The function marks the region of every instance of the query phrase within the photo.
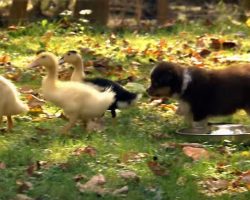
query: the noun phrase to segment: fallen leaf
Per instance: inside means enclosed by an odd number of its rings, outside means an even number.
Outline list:
[[[16,184],[18,187],[18,191],[19,193],[23,193],[25,191],[29,190],[33,188],[33,184],[32,183],[27,181],[18,180],[17,179]]]
[[[33,89],[29,86],[24,86],[20,88],[19,87],[19,92],[21,92],[23,94],[34,94],[35,93]]]
[[[45,101],[43,99],[39,99],[39,98],[32,94],[28,94],[30,95],[26,95],[28,96],[26,97],[28,101],[28,105],[30,109],[39,108],[45,104]]]
[[[75,175],[73,178],[73,180],[76,182],[80,182],[78,181],[83,180],[87,179],[87,176],[86,176],[82,174],[77,174],[79,175]]]
[[[0,169],[6,169],[6,164],[4,162],[0,162]]]
[[[149,155],[145,153],[135,152],[126,152],[128,153],[124,153],[122,156],[121,161],[125,163],[130,162],[139,162],[143,159],[144,159]]]
[[[101,193],[105,191],[100,187],[102,186],[106,183],[106,179],[105,179],[104,175],[101,174],[93,176],[89,181],[88,181],[84,184],[82,184],[78,182],[76,185],[78,188],[80,192],[97,192],[97,193],[101,192]]]
[[[28,195],[22,194],[17,194],[14,200],[35,200],[33,198],[26,196]]]
[[[8,55],[2,55],[4,56],[0,56],[0,63],[5,63],[3,64],[10,62],[11,60],[10,56]]]
[[[171,138],[169,137],[171,136],[166,133],[153,133],[151,134],[152,138],[160,140],[162,139]]]
[[[202,148],[205,146],[203,144],[197,143],[180,143],[178,144],[182,147],[187,147],[185,146],[191,147]]]
[[[236,42],[230,41],[224,41],[222,44],[223,49],[229,49],[236,48],[238,46]]]
[[[123,194],[127,194],[129,190],[128,186],[124,186],[120,188],[113,191],[112,194],[116,196],[117,195]]]
[[[243,175],[240,176],[240,180],[239,178],[240,182],[241,182],[246,185],[246,186],[250,191],[250,170],[248,171],[247,171],[241,174]]]
[[[218,50],[222,48],[222,44],[223,40],[216,38],[211,38],[211,40],[210,47],[216,50]]]
[[[204,58],[211,54],[211,51],[207,49],[203,49],[198,52],[200,56]]]
[[[88,147],[80,147],[74,150],[72,154],[78,156],[82,154],[87,154],[93,157],[95,157],[97,152],[96,148],[95,148],[91,146],[86,146]]]
[[[157,161],[153,160],[154,161],[149,161],[147,164],[150,169],[153,173],[154,175],[161,176],[167,176],[169,173],[167,169],[159,163]]]
[[[184,154],[196,161],[197,160],[199,160],[203,158],[208,159],[209,157],[209,152],[203,148],[194,147],[186,146],[182,148],[184,149],[183,150]]]
[[[204,182],[204,186],[209,190],[213,192],[215,192],[219,190],[223,190],[227,189],[229,185],[229,181],[221,179],[213,180],[215,179],[209,179]]]
[[[181,177],[178,178],[176,182],[176,184],[180,186],[184,186],[185,185],[187,181],[186,177],[181,176]]]
[[[125,180],[128,181],[135,181],[137,182],[141,179],[139,177],[135,172],[131,171],[123,171],[119,173],[119,176]]]
[[[216,50],[225,49],[231,49],[236,47],[239,45],[236,42],[232,41],[225,41],[224,39],[212,38],[211,39],[210,47]]]
[[[35,171],[36,169],[37,171],[37,164],[31,164],[31,166],[30,164],[26,170],[29,176],[32,176]]]
[[[199,143],[177,143],[171,142],[167,142],[159,145],[164,148],[170,148],[185,147],[191,147],[202,148],[205,146]]]

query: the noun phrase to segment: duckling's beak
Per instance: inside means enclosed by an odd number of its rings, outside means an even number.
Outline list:
[[[61,65],[65,63],[64,57],[61,57],[58,62],[59,65]]]
[[[28,68],[32,68],[37,67],[39,66],[38,62],[36,60],[34,61],[28,65]]]

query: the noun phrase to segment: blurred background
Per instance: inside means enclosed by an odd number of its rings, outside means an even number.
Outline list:
[[[151,23],[163,26],[168,25],[174,22],[179,21],[204,20],[207,24],[220,20],[231,20],[242,21],[248,19],[248,12],[250,9],[250,0],[206,0],[202,1],[198,0],[0,0],[0,26],[7,26],[25,23],[43,19],[54,20],[69,19],[73,20],[80,19],[84,19],[97,24],[114,26],[121,25],[131,25],[142,26],[146,23]]]

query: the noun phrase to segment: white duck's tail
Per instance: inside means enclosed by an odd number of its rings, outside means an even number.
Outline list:
[[[23,113],[28,112],[29,109],[27,105],[22,102],[21,100],[17,99],[16,106],[16,111],[17,113],[15,114],[19,114]]]

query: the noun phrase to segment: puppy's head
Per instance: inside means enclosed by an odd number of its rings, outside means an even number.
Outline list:
[[[161,62],[152,70],[151,75],[151,84],[149,88],[148,87],[147,92],[150,96],[163,97],[170,97],[174,95],[172,94],[177,94],[181,92],[182,78],[183,68],[179,65],[174,63],[168,62]]]

